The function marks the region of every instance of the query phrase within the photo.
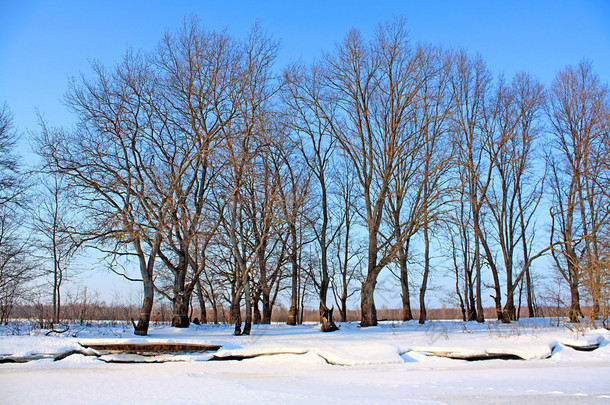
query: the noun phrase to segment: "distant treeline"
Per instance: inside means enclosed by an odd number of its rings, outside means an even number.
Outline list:
[[[80,324],[85,325],[93,322],[108,321],[127,324],[131,325],[132,320],[138,315],[139,306],[108,305],[104,303],[86,305],[80,304],[68,304],[64,309],[65,316],[60,323],[52,326],[57,327],[62,324]],[[40,328],[50,328],[52,325],[49,320],[52,313],[52,306],[46,305],[18,305],[13,310],[13,320],[26,320]],[[427,315],[430,320],[463,320],[460,308],[442,308],[430,308]],[[150,321],[154,324],[171,324],[172,311],[170,306],[154,306]],[[379,321],[391,321],[402,322],[402,308],[378,308]],[[566,320],[569,315],[569,309],[565,307],[540,307],[540,317],[562,318]],[[206,317],[202,317],[199,310],[190,311],[189,317],[191,322],[201,323],[212,323],[213,315],[212,311],[207,311]],[[274,313],[271,321],[275,323],[285,323],[288,319],[289,309],[279,304]],[[303,322],[319,322],[319,311],[310,308],[303,310],[302,316]],[[229,308],[220,308],[217,324],[231,324]],[[347,322],[358,322],[362,313],[357,309],[347,309]],[[487,317],[492,318],[495,310],[492,306],[484,309]],[[522,314],[527,311],[527,307],[521,307]],[[253,324],[261,324],[260,319]],[[414,313],[419,316],[417,308]]]

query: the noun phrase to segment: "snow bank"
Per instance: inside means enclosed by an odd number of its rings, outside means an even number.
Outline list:
[[[173,403],[305,403],[361,404],[380,403],[452,404],[529,403],[609,403],[610,348],[607,330],[577,331],[551,325],[545,320],[529,321],[517,324],[505,325],[490,322],[484,325],[451,321],[436,321],[422,326],[415,322],[383,324],[373,328],[360,328],[355,324],[342,324],[340,331],[324,334],[314,324],[292,327],[281,325],[254,326],[251,336],[232,336],[232,327],[204,325],[187,328],[153,327],[148,337],[135,337],[130,330],[94,327],[77,330],[76,337],[69,333],[62,337],[44,336],[45,331],[33,332],[23,336],[0,335],[0,354],[5,355],[20,355],[68,353],[80,347],[79,342],[184,343],[201,343],[223,345],[217,353],[184,353],[175,355],[143,356],[128,354],[100,354],[96,357],[73,354],[58,362],[48,358],[21,364],[0,364],[0,402],[10,404],[51,404],[78,403],[121,404],[146,403],[151,405]],[[473,362],[433,356],[430,351],[448,352],[466,355],[501,353],[517,354],[527,361],[494,360]],[[577,345],[600,344],[598,349],[588,352],[572,349]],[[225,361],[210,361],[218,357]],[[147,363],[128,364],[134,361]]]

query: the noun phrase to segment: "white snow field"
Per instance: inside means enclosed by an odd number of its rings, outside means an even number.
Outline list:
[[[360,328],[354,323],[341,324],[338,332],[323,333],[313,324],[292,327],[280,324],[253,326],[252,336],[232,336],[232,326],[194,325],[185,330],[163,326],[151,327],[148,337],[136,337],[131,330],[121,326],[96,325],[84,328],[75,325],[62,336],[45,336],[45,330],[13,335],[15,326],[0,327],[0,404],[181,404],[274,403],[359,404],[382,403],[435,404],[610,404],[610,332],[604,329],[589,329],[557,324],[557,320],[530,319],[510,324],[434,321],[421,325],[415,322],[382,323],[379,327]],[[218,352],[151,356],[110,354],[81,347],[89,343],[192,343],[222,345]],[[515,358],[467,361],[464,357],[481,358],[494,356]],[[573,347],[588,347],[600,347],[591,351],[579,351]],[[72,351],[81,351],[59,360],[53,360]],[[39,359],[21,363],[8,362],[35,358]],[[251,358],[227,360],[227,356]],[[148,363],[119,363],[134,360]]]

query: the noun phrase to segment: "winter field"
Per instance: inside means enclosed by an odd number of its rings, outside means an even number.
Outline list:
[[[422,326],[414,321],[405,323],[384,323],[377,327],[361,328],[355,323],[341,324],[338,332],[322,333],[315,323],[293,327],[280,324],[253,326],[252,336],[233,336],[231,326],[194,325],[184,330],[163,326],[151,327],[148,337],[136,337],[127,326],[94,325],[87,327],[73,325],[67,333],[46,335],[48,330],[28,331],[25,326],[8,325],[0,328],[0,404],[35,404],[102,403],[106,404],[269,403],[366,403],[461,404],[534,403],[585,404],[610,403],[610,331],[567,325],[555,319],[529,319],[511,324],[446,321],[432,321]],[[145,356],[87,349],[87,345],[102,343],[196,343],[222,346],[219,350],[205,353],[185,353]]]

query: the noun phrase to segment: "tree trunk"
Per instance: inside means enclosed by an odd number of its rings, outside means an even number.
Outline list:
[[[147,336],[154,299],[154,292],[153,275],[154,265],[161,239],[159,234],[157,234],[147,261],[144,254],[138,239],[134,239],[134,247],[138,254],[141,277],[142,275],[144,297],[137,325],[134,326],[134,334],[141,336]]]
[[[216,302],[214,302],[213,305],[213,322],[214,324],[218,324],[219,323],[218,314],[218,308]],[[224,314],[224,309],[223,312]]]
[[[523,295],[522,297],[523,289],[523,277],[520,281],[519,290],[519,296],[517,308],[515,316],[515,320],[519,320],[521,316],[522,301]]]
[[[533,296],[533,289],[530,272],[530,271],[529,267],[526,271],[526,290],[528,310],[528,317],[532,318],[536,316],[536,312],[534,307]]]
[[[185,289],[186,265],[186,261],[181,260],[174,278],[173,295],[173,309],[172,326],[175,327],[184,328],[188,327],[190,323],[188,313],[190,296]]]
[[[241,303],[241,292],[239,291],[239,287],[235,286],[233,289],[233,298],[231,303],[230,316],[230,322],[235,324],[234,333],[235,336],[241,335],[241,313],[240,309]]]
[[[58,289],[58,278],[57,259],[55,259],[54,270],[53,294],[53,307],[52,322],[51,326],[52,328],[54,323],[55,324],[59,322],[58,311],[57,295]]]
[[[476,265],[476,318],[477,322],[482,323],[485,321],[484,314],[484,310],[482,305],[481,278],[481,268],[480,259],[479,242],[478,237],[475,236],[475,258],[474,258]]]
[[[464,322],[467,321],[467,314],[464,302],[464,300],[459,289],[459,283],[460,282],[456,281],[456,293],[459,299],[460,304],[460,308],[462,316],[462,319]]]
[[[408,274],[408,267],[407,263],[409,246],[409,238],[405,243],[405,247],[401,247],[399,250],[400,280],[401,284],[402,302],[402,321],[408,321],[413,319],[412,311],[410,303],[409,281]]]
[[[325,308],[324,313],[322,318],[322,322],[321,331],[324,332],[331,332],[335,331],[339,329],[336,325],[333,319],[333,309],[331,308],[332,309]]]
[[[58,285],[57,292],[57,313],[56,315],[57,321],[58,323],[61,319],[61,281],[62,281],[60,276],[60,281]]]
[[[262,294],[262,300],[261,298],[262,306],[262,319],[261,323],[264,324],[271,324],[272,308],[271,300],[270,298],[270,294],[267,292],[263,291]]]
[[[514,291],[516,286],[513,280],[513,264],[511,255],[507,255],[509,260],[505,260],[506,274],[506,302],[503,309],[503,315],[502,322],[507,323],[516,320],[516,310],[514,302]],[[525,238],[525,235],[522,236]]]
[[[324,316],[326,308],[326,302],[327,294],[330,282],[330,279],[328,274],[328,270],[325,271],[323,270],[322,278],[320,286],[320,293],[319,298],[320,300],[319,307],[320,323],[323,323],[324,319]]]
[[[427,223],[424,227],[424,240],[425,246],[424,255],[424,270],[422,282],[420,290],[419,298],[420,310],[419,323],[424,324],[427,318],[426,310],[425,305],[425,294],[427,287],[427,282],[429,274],[430,267],[429,252],[429,245],[428,228]]]
[[[326,185],[324,175],[323,173],[319,178],[322,193],[321,197],[322,207],[322,226],[320,232],[320,238],[319,238],[321,253],[321,262],[322,278],[320,284],[319,298],[320,300],[319,311],[320,323],[324,323],[324,316],[327,309],[326,305],[327,299],[327,295],[330,282],[328,267],[328,260],[327,253],[328,247],[326,239],[327,239],[328,217],[328,206]]]
[[[344,295],[340,298],[340,303],[341,305],[340,310],[341,322],[347,322],[347,297],[348,296]]]
[[[493,254],[490,249],[486,239],[483,238],[483,234],[480,227],[475,225],[475,230],[479,236],[479,241],[483,247],[488,266],[489,266],[493,281],[494,285],[494,291],[495,295],[493,296],[497,320],[504,322],[506,322],[506,320],[503,313],[502,304],[501,286],[497,267],[494,260]],[[477,308],[478,311],[483,308]]]
[[[376,326],[377,324],[377,314],[374,299],[374,292],[377,276],[374,271],[369,271],[365,280],[362,284],[361,293],[361,327]]]
[[[199,280],[197,280],[197,295],[199,303],[200,309],[200,317],[199,321],[204,324],[207,323],[207,312],[201,284]]]
[[[143,284],[144,284],[144,297],[137,325],[135,327],[134,334],[141,336],[146,336],[150,321],[151,314],[154,300],[154,287],[153,283],[145,280]]]
[[[466,270],[465,285],[466,292],[467,314],[467,321],[473,321],[477,320],[476,306],[475,302],[474,285],[474,281],[472,275],[472,269]]]
[[[247,275],[244,285],[245,308],[246,313],[245,314],[245,320],[244,329],[242,334],[249,335],[251,330],[252,322],[252,299],[250,285],[249,275]]]
[[[298,317],[298,274],[297,251],[297,241],[296,228],[294,224],[290,224],[290,231],[292,235],[293,242],[292,243],[292,250],[290,256],[290,260],[292,267],[292,275],[291,304],[288,316],[287,325],[297,325]]]
[[[262,318],[261,313],[259,307],[260,295],[256,294],[253,298],[252,309],[253,307],[253,323],[256,324],[261,324],[262,322]]]
[[[459,268],[457,260],[455,245],[454,241],[453,236],[451,238],[453,255],[452,253],[455,275],[455,291],[459,301],[459,304],[462,315],[462,320],[465,322],[467,319],[467,314],[464,299],[461,293],[460,288],[460,283]],[[464,272],[465,274],[467,270],[465,268]],[[466,280],[466,273],[464,277]]]
[[[579,291],[578,286],[578,282],[571,282],[570,285],[571,304],[570,307],[569,316],[570,322],[575,323],[580,323],[580,318],[583,314],[580,305]]]

